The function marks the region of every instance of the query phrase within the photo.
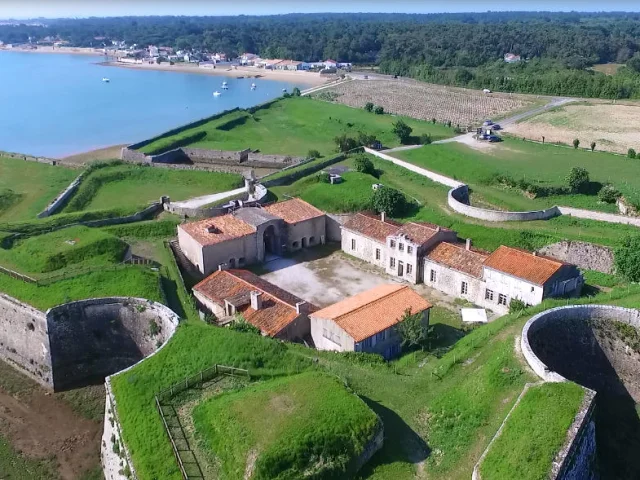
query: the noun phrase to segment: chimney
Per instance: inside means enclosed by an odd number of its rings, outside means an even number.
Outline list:
[[[308,311],[308,306],[307,302],[303,301],[301,302],[297,302],[296,305],[296,311],[298,315],[302,314],[306,314]]]
[[[256,311],[261,309],[262,307],[262,293],[257,291],[252,291],[251,290],[250,295],[251,308]]]
[[[384,222],[385,222],[386,218],[386,216],[385,212],[381,212],[381,221]]]
[[[441,231],[441,227],[439,226],[436,227],[436,232],[440,232]]]
[[[535,251],[533,251],[532,254],[533,256],[537,256],[537,252]]]
[[[228,264],[226,263],[222,263],[218,265],[218,271],[223,271],[228,269]]]
[[[468,238],[466,240],[466,250],[470,250],[471,246],[471,240],[472,239]]]

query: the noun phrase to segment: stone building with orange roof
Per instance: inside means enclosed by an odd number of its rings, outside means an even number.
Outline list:
[[[295,198],[263,207],[245,207],[225,215],[183,224],[178,226],[178,243],[183,253],[198,270],[205,275],[222,268],[236,268],[264,261],[270,254],[278,255],[325,243],[326,229],[326,217],[324,213],[303,200]]]
[[[429,326],[429,312],[432,305],[408,286],[397,284],[384,284],[341,301],[323,309],[310,313],[311,335],[317,350],[350,351],[376,353],[386,358],[392,358],[400,352],[402,339],[394,327],[401,322],[408,309],[413,314],[421,313],[424,325]]]

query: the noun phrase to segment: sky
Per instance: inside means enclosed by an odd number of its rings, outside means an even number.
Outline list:
[[[522,11],[527,10],[552,11],[640,11],[640,1],[628,0],[595,1],[585,0],[539,0],[534,2],[522,0],[491,0],[490,2],[462,0],[450,0],[446,2],[439,0],[367,0],[318,0],[314,1],[302,0],[178,0],[0,0],[0,19],[14,18],[18,19],[44,17],[49,18],[100,16],[151,15],[262,15],[292,13],[335,12],[378,12],[423,13],[497,11]]]

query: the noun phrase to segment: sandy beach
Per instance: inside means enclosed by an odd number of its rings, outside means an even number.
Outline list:
[[[20,47],[8,48],[1,46],[0,51],[35,53],[58,54],[90,55],[91,56],[104,56],[104,53],[102,49],[75,47],[64,47],[42,46],[35,46],[35,48]]]
[[[253,67],[234,66],[224,65],[215,69],[201,68],[194,64],[177,63],[173,65],[167,63],[157,64],[142,63],[136,64],[131,64],[112,61],[102,63],[101,65],[124,68],[129,68],[143,70],[155,70],[198,74],[220,76],[230,76],[250,78],[260,78],[278,80],[292,82],[297,82],[309,86],[318,86],[326,84],[336,80],[336,75],[321,75],[315,72],[297,71],[269,70]]]

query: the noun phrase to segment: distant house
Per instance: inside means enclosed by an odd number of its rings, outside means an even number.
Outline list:
[[[222,53],[216,53],[212,56],[212,60],[213,60],[216,62],[226,62],[227,60],[227,58],[226,54]]]
[[[276,66],[282,62],[284,61],[281,59],[264,59],[259,61],[258,65],[266,69],[276,69]]]
[[[242,315],[246,321],[260,330],[262,335],[292,341],[300,341],[309,335],[310,329],[309,313],[318,310],[315,306],[245,270],[222,270],[214,273],[199,283],[192,289],[200,310],[214,315],[218,325],[226,325],[236,320],[238,315]]]
[[[325,67],[326,68],[337,68],[339,63],[334,60],[328,59],[323,62]]]
[[[274,69],[281,70],[291,70],[295,71],[300,70],[309,70],[309,64],[304,62],[291,60],[284,60],[272,66]]]
[[[426,327],[429,323],[429,311],[431,304],[406,285],[386,284],[374,288],[317,311],[310,313],[311,333],[314,344],[318,350],[348,351],[376,353],[388,358],[396,356],[401,350],[401,338],[394,328],[402,319],[407,309],[413,314],[422,313],[422,321]]]
[[[259,63],[260,59],[258,55],[251,53],[245,53],[240,57],[240,61],[241,65],[254,66],[258,61]]]
[[[198,68],[209,69],[213,69],[215,66],[215,62],[213,61],[206,61],[202,62],[199,62],[198,66],[200,67]]]
[[[521,61],[521,59],[520,55],[516,55],[512,53],[506,53],[504,56],[504,62],[509,63],[516,63]]]
[[[158,47],[152,45],[148,47],[148,52],[150,57],[154,58],[159,56],[159,51]]]

